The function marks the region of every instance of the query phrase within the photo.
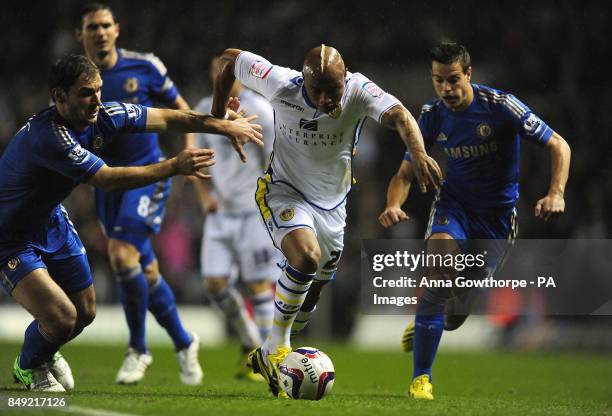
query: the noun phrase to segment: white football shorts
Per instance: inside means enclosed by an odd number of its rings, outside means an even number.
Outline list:
[[[217,277],[224,278],[230,278],[234,267],[238,266],[240,276],[244,282],[265,281],[276,282],[281,272],[277,264],[282,261],[282,255],[271,243],[262,224],[257,211],[237,214],[223,213],[210,213],[206,216],[202,240],[201,257],[201,271],[203,278]]]
[[[334,279],[338,264],[343,248],[344,231],[346,224],[346,201],[332,210],[325,210],[317,208],[306,202],[300,194],[287,185],[280,183],[271,183],[264,178],[259,178],[256,194],[256,199],[261,216],[276,247],[280,249],[283,238],[292,231],[301,228],[309,228],[315,233],[321,252],[321,260],[315,280],[325,281]]]

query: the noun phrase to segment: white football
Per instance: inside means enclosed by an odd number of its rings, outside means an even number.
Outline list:
[[[279,385],[281,389],[294,399],[319,400],[326,396],[331,390],[333,386],[335,378],[335,372],[333,364],[331,360],[324,352],[312,347],[301,347],[288,354],[281,364],[280,369]]]

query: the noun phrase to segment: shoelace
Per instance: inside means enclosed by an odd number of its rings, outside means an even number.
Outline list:
[[[32,381],[33,387],[38,388],[46,388],[51,387],[51,381],[49,376],[50,374],[46,365],[44,365],[39,368],[33,371],[33,377]]]
[[[190,346],[183,350],[179,351],[179,355],[180,359],[179,361],[181,368],[181,372],[188,374],[192,372],[191,369],[198,365],[197,358],[196,349]]]
[[[136,354],[129,353],[126,357],[126,358],[123,365],[123,370],[126,371],[133,371],[137,369],[139,369],[144,365]]]

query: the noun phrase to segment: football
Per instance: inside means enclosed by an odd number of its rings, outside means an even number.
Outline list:
[[[324,352],[312,347],[301,347],[288,354],[281,364],[279,382],[281,388],[293,399],[319,400],[326,396],[331,390],[333,386],[335,378],[335,372],[333,364],[331,360]]]

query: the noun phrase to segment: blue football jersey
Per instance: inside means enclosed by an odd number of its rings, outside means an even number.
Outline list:
[[[101,71],[101,76],[103,81],[102,92],[102,101],[118,101],[143,105],[149,107],[153,106],[154,102],[159,102],[170,107],[175,101],[179,93],[173,82],[168,76],[164,65],[154,54],[134,52],[122,49],[117,49],[118,61],[112,68]],[[104,147],[101,154],[106,163],[112,166],[144,165],[158,162],[162,154],[159,146],[158,133],[144,133],[130,135],[129,139],[115,140]]]
[[[44,238],[63,238],[63,236],[43,236],[40,232],[58,217],[61,208],[59,204],[80,183],[86,182],[104,165],[104,161],[96,155],[106,142],[123,133],[145,131],[147,108],[139,105],[116,103],[102,103],[96,123],[89,126],[82,132],[73,131],[58,114],[55,106],[50,107],[32,117],[17,133],[7,147],[0,160],[0,245],[16,240],[25,241],[40,235]]]
[[[442,197],[450,197],[472,208],[509,207],[515,205],[519,195],[519,174],[520,138],[545,146],[553,133],[552,129],[524,104],[512,95],[482,85],[472,84],[475,98],[468,108],[462,111],[455,112],[449,109],[439,100],[424,105],[418,123],[428,151],[434,143],[443,149],[447,157],[447,167],[446,176],[442,189]],[[406,152],[405,159],[410,161],[410,155]]]

